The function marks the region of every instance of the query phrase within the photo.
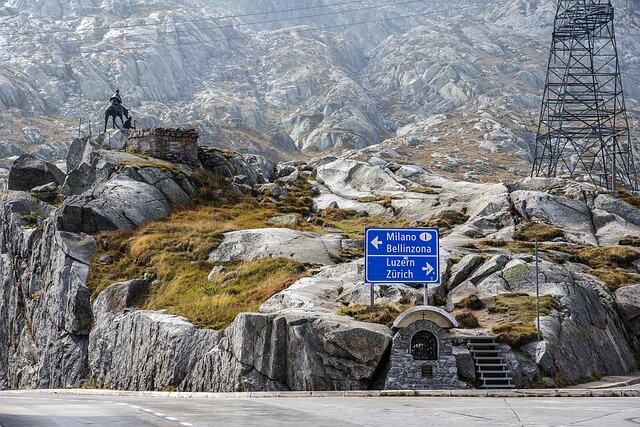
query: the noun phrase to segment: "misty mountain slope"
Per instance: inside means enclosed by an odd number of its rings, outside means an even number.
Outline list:
[[[276,0],[217,2],[201,0],[161,1],[14,1],[0,6],[0,53],[4,60],[0,72],[0,106],[9,112],[3,116],[4,127],[15,127],[19,115],[40,123],[44,117],[61,117],[60,126],[39,126],[47,144],[54,145],[75,132],[68,124],[83,119],[82,132],[97,132],[103,125],[103,112],[110,94],[119,87],[139,126],[194,125],[200,130],[201,142],[284,158],[305,153],[359,149],[384,142],[393,149],[401,137],[448,141],[448,150],[430,146],[428,151],[447,156],[451,147],[472,144],[489,155],[516,150],[519,174],[527,169],[544,80],[555,7],[555,1],[499,0],[459,0],[444,5],[434,1],[292,1]],[[637,120],[640,80],[640,11],[633,1],[616,1],[618,39],[624,83],[632,124]],[[0,132],[1,142],[34,150],[27,138]],[[437,114],[445,114],[451,119],[445,128],[424,129],[423,123]],[[485,133],[486,121],[498,123]],[[472,167],[458,172],[479,172]]]

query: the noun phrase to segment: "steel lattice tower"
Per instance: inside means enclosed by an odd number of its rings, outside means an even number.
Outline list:
[[[554,177],[559,175],[586,176],[595,184],[615,192],[617,185],[621,184],[632,190],[637,190],[636,167],[631,143],[620,73],[614,27],[614,8],[609,0],[559,0],[556,16],[546,82],[536,142],[532,176]]]

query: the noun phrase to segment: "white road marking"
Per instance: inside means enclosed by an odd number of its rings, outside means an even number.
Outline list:
[[[134,405],[128,405],[132,408],[137,409],[141,409],[141,407]]]
[[[156,412],[154,412],[154,416],[155,415],[159,417],[165,417],[165,414],[160,413]]]
[[[187,422],[180,422],[181,425],[186,426],[191,426],[193,425]]]
[[[173,417],[168,416],[164,418],[170,421],[177,421],[179,420]]]

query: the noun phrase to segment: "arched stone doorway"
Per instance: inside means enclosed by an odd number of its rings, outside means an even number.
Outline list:
[[[411,340],[410,348],[411,354],[415,360],[438,360],[438,339],[434,334],[426,330],[420,330],[414,334]]]

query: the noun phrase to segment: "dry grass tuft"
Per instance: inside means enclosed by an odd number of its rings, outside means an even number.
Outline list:
[[[640,247],[640,237],[636,236],[626,236],[618,242],[619,245],[636,247]]]
[[[153,310],[163,308],[171,313],[185,316],[196,325],[217,329],[222,329],[229,325],[239,312],[255,312],[261,304],[273,295],[287,288],[294,282],[305,275],[305,267],[297,262],[285,259],[268,259],[236,264],[226,267],[231,273],[221,274],[210,283],[207,278],[212,266],[207,262],[185,263],[180,255],[162,254],[160,262],[161,267],[158,271],[159,285],[152,288],[145,303],[141,308]]]
[[[373,307],[363,304],[355,304],[348,307],[342,308],[338,311],[338,314],[351,317],[357,320],[370,323],[382,324],[391,327],[398,315],[407,309],[407,306],[398,307],[386,304],[378,304]]]
[[[620,190],[618,193],[618,198],[635,207],[640,208],[640,197],[629,192],[625,190]]]
[[[528,221],[521,224],[514,233],[513,238],[518,241],[533,242],[536,240],[540,242],[549,241],[559,237],[564,237],[564,233],[557,227],[542,223]]]
[[[460,309],[479,310],[483,309],[485,307],[481,300],[475,295],[470,295],[459,302],[455,304],[454,308]]]
[[[455,315],[455,319],[458,323],[460,327],[465,328],[471,329],[479,327],[478,318],[471,312],[466,310],[462,312]]]
[[[640,258],[640,252],[630,248],[615,246],[611,247],[595,246],[587,246],[569,250],[575,260],[594,269],[607,268],[624,268],[629,267],[632,263]]]
[[[508,320],[499,323],[492,328],[492,332],[497,335],[498,340],[506,343],[515,348],[518,348],[537,339],[536,327],[535,323],[536,317],[536,297],[524,294],[500,294],[495,297],[495,306],[489,308],[489,313],[499,313],[508,315]],[[548,294],[540,297],[540,315],[545,316],[550,315],[553,310],[557,310],[561,307],[556,299]]]
[[[640,275],[635,273],[630,273],[621,269],[603,268],[594,269],[591,273],[597,277],[608,286],[611,291],[614,291],[622,287],[631,285],[640,284]]]

